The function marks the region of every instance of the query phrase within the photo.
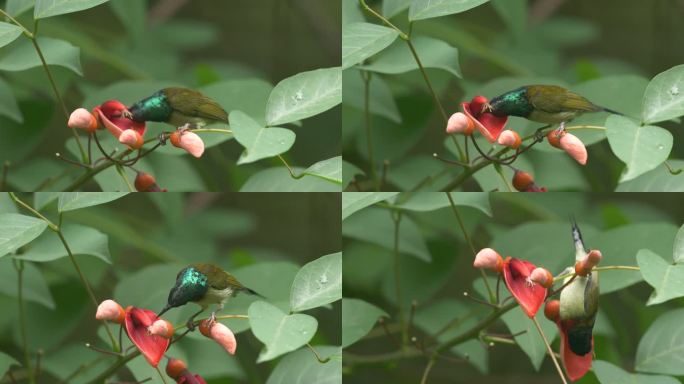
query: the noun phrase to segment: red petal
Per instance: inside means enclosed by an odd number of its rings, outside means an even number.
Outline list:
[[[133,129],[143,137],[147,126],[144,122],[139,122],[123,117],[122,112],[127,109],[124,104],[116,100],[110,100],[95,108],[99,113],[100,118],[104,126],[116,137],[120,136],[120,131],[128,129]]]
[[[557,324],[561,338],[560,351],[561,349],[561,360],[567,374],[571,381],[575,381],[578,380],[585,375],[591,367],[593,356],[593,345],[594,341],[592,335],[592,346],[591,351],[583,356],[577,355],[570,350],[567,338],[567,332],[563,328],[559,320]]]
[[[491,143],[495,142],[498,137],[503,130],[507,121],[507,117],[498,117],[490,113],[480,113],[480,111],[471,111],[470,107],[471,103],[463,102],[461,105],[464,112],[475,124],[475,125],[483,136]],[[479,116],[476,118],[473,116]]]
[[[157,367],[171,341],[160,336],[154,335],[149,335],[147,329],[157,318],[155,312],[145,309],[141,309],[133,307],[129,307],[126,311],[125,323],[127,333],[130,339],[141,352],[151,366]]]
[[[528,261],[512,258],[507,258],[504,262],[504,279],[507,287],[523,310],[530,318],[534,317],[536,313],[543,303],[547,293],[546,289],[537,284],[530,285],[527,280],[531,273],[537,267]]]

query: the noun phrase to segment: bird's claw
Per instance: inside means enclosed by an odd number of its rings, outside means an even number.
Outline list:
[[[123,117],[128,119],[132,119],[132,113],[128,110],[126,109],[122,111],[122,115]]]

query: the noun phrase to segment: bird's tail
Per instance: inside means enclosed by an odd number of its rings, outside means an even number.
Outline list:
[[[611,109],[605,108],[606,107],[601,107],[602,111],[604,111],[613,114],[617,115],[624,116],[624,114]]]
[[[266,297],[260,294],[253,290],[246,287],[244,287],[244,292],[248,293],[249,294],[257,296],[261,298],[266,299]]]

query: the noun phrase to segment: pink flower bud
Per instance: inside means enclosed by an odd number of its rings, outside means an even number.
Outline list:
[[[515,149],[519,148],[522,142],[521,138],[517,132],[510,130],[505,130],[498,136],[497,142],[501,145],[509,147]]]
[[[480,268],[489,269],[497,272],[501,272],[503,265],[503,260],[501,256],[494,250],[490,248],[484,248],[478,252],[475,258],[473,265],[476,268]]]
[[[96,320],[109,320],[119,324],[123,323],[125,316],[125,312],[123,308],[116,302],[110,299],[108,299],[100,303],[97,309],[96,316]]]
[[[529,278],[531,282],[538,284],[545,288],[550,288],[553,284],[554,279],[552,274],[547,270],[545,268],[537,267],[531,273]]]
[[[586,164],[588,155],[585,147],[581,140],[574,135],[567,133],[560,138],[560,147],[570,155],[575,160],[582,165]]]
[[[87,131],[90,133],[94,132],[98,127],[97,121],[93,115],[87,110],[83,108],[78,108],[72,112],[67,123],[70,128],[82,129]]]
[[[185,150],[195,157],[200,158],[204,151],[204,144],[202,140],[198,135],[193,132],[189,131],[175,131],[170,136],[170,140],[172,144],[177,147]]]
[[[598,250],[591,250],[588,255],[587,254],[586,261],[587,265],[591,267],[592,268],[599,264],[602,258],[602,253]]]
[[[169,339],[173,336],[174,332],[174,328],[172,324],[166,320],[162,319],[158,319],[147,328],[149,335],[157,335],[167,339]]]
[[[471,135],[475,127],[473,123],[464,113],[459,112],[452,114],[448,121],[446,129],[446,134],[462,133],[466,135]]]
[[[138,149],[143,146],[144,142],[142,137],[139,133],[132,129],[127,129],[120,134],[118,138],[121,143],[126,145],[133,149]]]
[[[100,120],[105,127],[111,134],[117,138],[120,136],[123,131],[122,129],[110,121],[108,117],[105,115],[99,107],[97,107],[93,110],[99,115]]]
[[[234,334],[228,327],[221,323],[216,321],[211,321],[208,319],[204,319],[200,324],[200,332],[205,336],[213,339],[226,350],[229,354],[234,355],[237,347],[237,343]]]

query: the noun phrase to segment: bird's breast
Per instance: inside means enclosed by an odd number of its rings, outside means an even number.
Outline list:
[[[234,294],[234,289],[230,287],[222,290],[218,290],[210,287],[209,288],[206,293],[201,299],[196,302],[203,306],[221,303],[225,301]]]
[[[562,122],[566,122],[576,117],[580,113],[574,112],[567,112],[551,113],[535,109],[530,114],[527,119],[537,122],[547,124],[558,124]]]

